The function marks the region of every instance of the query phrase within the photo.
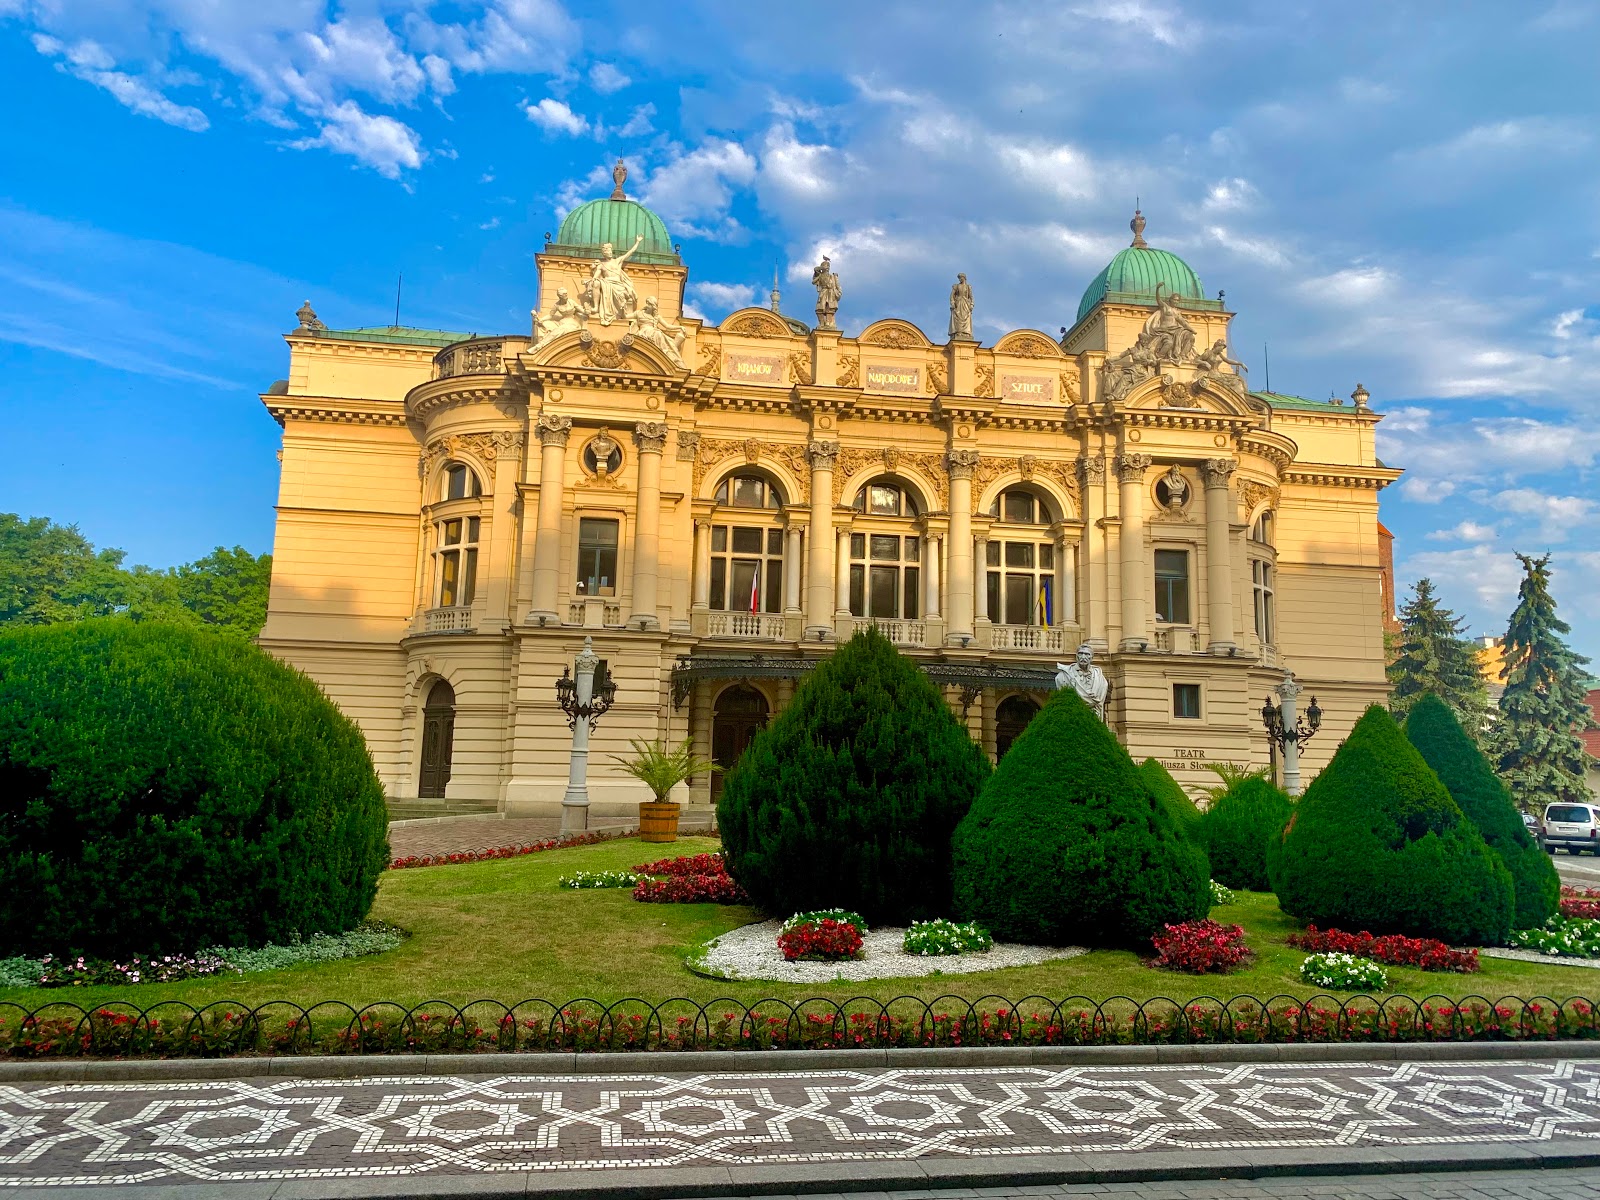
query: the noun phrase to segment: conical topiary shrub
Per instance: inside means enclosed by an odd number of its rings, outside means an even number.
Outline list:
[[[1169,815],[1192,837],[1196,826],[1202,815],[1195,802],[1160,762],[1152,757],[1147,757],[1138,767],[1138,771],[1154,796],[1166,809]]]
[[[928,678],[874,629],[853,637],[811,673],[788,706],[756,739],[726,779],[716,811],[729,870],[759,906],[777,915],[836,906],[858,911],[873,925],[950,915],[950,837],[989,771],[987,760]]]
[[[1430,693],[1414,704],[1403,728],[1406,737],[1432,767],[1462,811],[1510,872],[1515,892],[1514,928],[1540,927],[1558,911],[1560,881],[1555,867],[1531,836],[1517,813],[1509,790],[1495,773],[1487,758],[1461,726],[1452,711],[1440,698]]]
[[[1513,893],[1511,875],[1383,707],[1371,706],[1299,801],[1269,867],[1282,911],[1325,927],[1441,938],[1455,944],[1477,945],[1503,943],[1512,925]]]
[[[1267,865],[1268,847],[1272,839],[1280,837],[1294,809],[1289,796],[1269,780],[1259,776],[1251,776],[1232,784],[1199,819],[1197,838],[1207,851],[1213,878],[1227,887],[1255,891],[1270,891]]]
[[[1071,689],[1059,689],[1012,746],[956,831],[953,846],[956,909],[964,918],[979,920],[1002,940],[1057,945],[1148,946],[1150,936],[1163,925],[1204,917],[1210,908],[1209,871],[1203,851],[1189,840],[1153,795],[1122,745]]]

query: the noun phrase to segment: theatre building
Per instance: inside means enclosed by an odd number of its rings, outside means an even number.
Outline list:
[[[1260,707],[1288,667],[1325,714],[1302,759],[1309,779],[1368,704],[1384,699],[1384,573],[1377,492],[1400,475],[1374,457],[1375,414],[1359,384],[1348,402],[1252,392],[1226,346],[1231,315],[1182,259],[1147,244],[1136,215],[1133,241],[1089,282],[1076,313],[1047,312],[986,346],[970,336],[971,293],[952,289],[950,329],[936,335],[889,315],[848,334],[833,322],[848,263],[818,265],[815,315],[747,307],[710,326],[681,312],[688,271],[660,218],[625,195],[621,167],[615,192],[574,209],[538,255],[537,309],[529,332],[488,336],[402,327],[330,329],[307,304],[288,340],[288,376],[261,398],[284,432],[271,599],[261,645],[309,673],[362,729],[396,810],[557,814],[566,787],[570,734],[554,686],[589,637],[616,685],[615,704],[596,727],[589,782],[596,817],[628,813],[647,793],[610,762],[634,738],[688,739],[728,766],[813,667],[856,630],[874,624],[926,671],[985,750],[1001,755],[1049,693],[1058,663],[1088,642],[1111,685],[1107,722],[1135,757],[1156,756],[1193,788],[1215,781],[1205,763],[1270,764]],[[684,788],[686,824],[705,819],[718,779]]]

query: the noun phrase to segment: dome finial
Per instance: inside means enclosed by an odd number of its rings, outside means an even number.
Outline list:
[[[1146,222],[1138,205],[1137,197],[1135,214],[1129,224],[1134,236],[1131,247],[1136,248],[1148,248],[1148,244],[1143,237],[1143,233],[1146,226]]]
[[[615,184],[614,189],[610,197],[611,200],[618,201],[626,199],[623,186],[626,180],[628,172],[624,162],[619,158],[612,172],[612,176]]]

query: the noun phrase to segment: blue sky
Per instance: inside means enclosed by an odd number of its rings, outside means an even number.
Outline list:
[[[256,397],[288,368],[283,334],[304,298],[334,327],[389,322],[401,271],[403,322],[479,332],[523,330],[533,297],[533,254],[572,203],[608,190],[611,162],[627,157],[631,191],[661,212],[691,267],[691,304],[712,319],[763,294],[779,269],[790,312],[805,315],[810,264],[826,248],[844,280],[843,326],[894,313],[942,330],[949,280],[965,270],[977,296],[976,334],[1071,324],[1082,287],[1122,244],[1136,194],[1153,244],[1181,253],[1237,312],[1233,345],[1262,387],[1262,344],[1270,344],[1273,389],[1322,398],[1364,383],[1382,413],[1381,454],[1410,474],[1383,496],[1404,585],[1427,572],[1477,632],[1502,632],[1518,576],[1511,549],[1555,552],[1557,593],[1580,649],[1600,657],[1600,88],[1593,68],[1600,4],[1202,3],[765,5],[360,2],[331,6],[320,0],[0,0],[0,300],[0,425],[7,451],[0,510],[47,515],[154,566],[189,560],[222,543],[270,550],[278,432]]]

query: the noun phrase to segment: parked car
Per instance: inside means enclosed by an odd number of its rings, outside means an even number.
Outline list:
[[[1537,839],[1540,835],[1540,828],[1537,820],[1531,813],[1523,812],[1520,815],[1523,823],[1528,831]]]
[[[1553,804],[1546,807],[1544,817],[1544,832],[1541,840],[1547,852],[1553,855],[1557,848],[1566,848],[1571,855],[1586,852],[1600,857],[1600,816],[1594,806],[1573,804]]]

